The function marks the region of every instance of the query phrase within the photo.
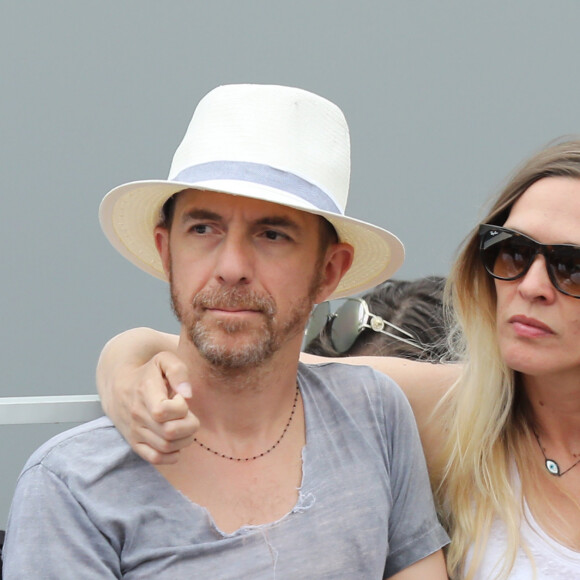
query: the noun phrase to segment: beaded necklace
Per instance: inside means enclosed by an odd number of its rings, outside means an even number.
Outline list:
[[[296,388],[296,392],[290,416],[285,426],[281,435],[273,445],[265,451],[252,457],[233,457],[219,452],[212,449],[194,437],[193,440],[203,449],[217,456],[231,461],[242,462],[249,462],[265,456],[274,450],[281,442],[288,430],[293,419],[297,405],[299,393],[299,388],[297,383]]]

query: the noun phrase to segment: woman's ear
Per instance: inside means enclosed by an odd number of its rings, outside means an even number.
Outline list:
[[[315,303],[320,303],[327,299],[334,291],[344,276],[351,266],[354,258],[354,249],[349,243],[336,243],[330,245],[326,252],[325,258],[322,263],[322,269],[319,287],[315,301]]]

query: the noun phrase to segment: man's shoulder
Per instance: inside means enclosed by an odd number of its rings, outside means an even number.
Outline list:
[[[299,382],[304,401],[305,413],[311,426],[319,422],[325,423],[325,431],[332,432],[334,437],[341,437],[348,432],[347,441],[376,441],[376,449],[383,449],[386,443],[409,429],[416,429],[411,407],[403,392],[393,380],[369,367],[330,362],[318,364],[299,366]],[[363,434],[357,440],[357,433]]]
[[[407,406],[408,402],[400,387],[389,377],[368,366],[360,365],[352,365],[341,362],[324,362],[326,363],[300,364],[299,369],[299,376],[302,386],[307,386],[315,397],[328,395],[332,397],[338,397],[348,404],[348,401],[360,402],[364,399],[373,404]]]
[[[399,387],[391,378],[384,374],[377,371],[370,366],[349,364],[345,362],[328,362],[311,364],[300,363],[299,369],[299,373],[306,381],[321,381],[325,383],[351,385],[354,383],[361,385],[376,385],[383,389],[400,391]]]
[[[102,461],[105,457],[112,458],[115,454],[115,448],[125,454],[129,448],[127,444],[111,422],[106,416],[100,418],[83,424],[64,431],[48,440],[32,453],[24,467],[23,472],[41,465],[52,471],[58,472],[62,470],[67,470],[69,466],[82,464],[88,461],[95,462]]]

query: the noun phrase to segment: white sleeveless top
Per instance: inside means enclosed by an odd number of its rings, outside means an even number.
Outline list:
[[[522,538],[528,547],[533,557],[533,565],[523,548],[519,548],[513,568],[508,576],[509,580],[575,580],[580,579],[580,553],[563,546],[550,537],[542,530],[533,517],[524,501],[524,517],[521,530]],[[481,563],[474,580],[491,580],[497,575],[501,568],[506,544],[506,534],[504,525],[502,521],[496,520],[492,526],[489,538]],[[534,564],[536,572],[534,577]]]

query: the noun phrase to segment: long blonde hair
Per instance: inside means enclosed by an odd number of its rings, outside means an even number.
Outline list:
[[[534,442],[527,399],[520,385],[520,377],[503,363],[496,338],[496,300],[494,284],[480,262],[477,227],[466,239],[457,257],[448,282],[447,295],[457,322],[453,335],[455,348],[462,352],[465,362],[462,374],[441,404],[438,419],[446,427],[445,441],[433,475],[438,503],[452,540],[447,554],[448,570],[452,578],[471,579],[483,555],[493,520],[500,518],[504,523],[508,537],[502,568],[497,578],[506,578],[513,566],[518,548],[523,546],[519,531],[522,517],[522,494],[513,475],[514,463],[520,472],[528,465],[529,451]],[[545,177],[564,176],[580,179],[580,140],[555,143],[535,155],[517,170],[495,201],[482,223],[504,224],[513,205],[532,184]]]

